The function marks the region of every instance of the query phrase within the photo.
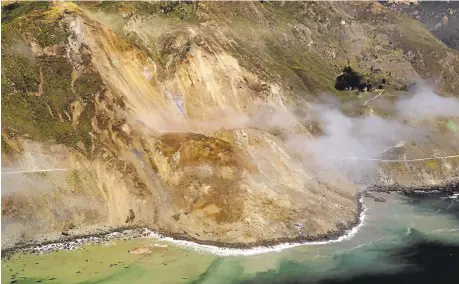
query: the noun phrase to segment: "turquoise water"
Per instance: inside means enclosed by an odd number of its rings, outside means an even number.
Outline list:
[[[361,275],[378,275],[379,279],[385,275],[403,275],[408,272],[418,276],[428,269],[419,269],[417,262],[422,264],[421,260],[410,258],[426,244],[433,247],[426,251],[445,252],[445,261],[439,256],[438,263],[455,260],[459,265],[459,219],[459,201],[439,194],[408,196],[396,193],[379,195],[385,198],[387,202],[376,202],[370,198],[363,200],[368,208],[364,222],[355,235],[340,242],[315,245],[304,245],[281,250],[246,256],[222,256],[211,254],[204,249],[186,246],[181,242],[175,243],[149,238],[115,242],[105,245],[88,245],[74,251],[60,251],[45,255],[21,255],[2,262],[2,283],[8,283],[13,279],[20,283],[102,283],[310,283],[344,279],[360,279]],[[140,248],[144,248],[144,254],[132,254]]]

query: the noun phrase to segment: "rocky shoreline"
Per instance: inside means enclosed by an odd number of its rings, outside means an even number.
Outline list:
[[[32,254],[49,253],[58,250],[73,250],[85,244],[102,244],[114,240],[126,239],[131,239],[139,237],[142,237],[141,233],[144,228],[142,227],[129,227],[112,228],[99,228],[97,233],[92,232],[88,232],[72,235],[58,235],[57,233],[54,235],[55,239],[44,241],[40,241],[40,239],[27,243],[23,243],[1,250],[1,258],[8,258],[17,253],[34,253]]]
[[[448,182],[435,186],[409,187],[405,187],[398,185],[377,185],[369,186],[358,196],[358,208],[356,216],[353,222],[340,225],[338,230],[330,231],[325,234],[312,237],[310,236],[299,236],[295,238],[281,238],[248,243],[232,243],[200,240],[187,235],[186,233],[182,234],[159,229],[153,229],[137,226],[102,229],[99,233],[85,233],[67,236],[63,235],[54,240],[41,242],[37,239],[32,243],[18,245],[5,249],[1,249],[2,258],[8,258],[17,253],[32,253],[36,254],[49,253],[58,250],[72,250],[87,244],[102,244],[117,240],[127,240],[142,237],[150,236],[153,231],[160,238],[171,238],[176,241],[188,241],[200,245],[212,246],[220,248],[235,249],[242,249],[247,250],[262,247],[268,248],[282,244],[302,244],[314,242],[324,242],[336,240],[357,226],[362,220],[364,208],[362,196],[373,198],[377,201],[382,202],[386,200],[377,200],[371,194],[371,192],[384,193],[397,192],[409,195],[414,194],[436,193],[440,192],[447,193],[455,193],[459,192],[459,182],[455,181],[453,182]]]
[[[78,248],[83,245],[92,244],[105,244],[117,240],[126,240],[143,237],[151,236],[152,231],[159,236],[159,239],[166,238],[171,238],[176,241],[188,241],[200,245],[212,246],[221,248],[234,249],[243,249],[247,250],[260,247],[264,247],[268,248],[276,245],[288,243],[296,243],[321,242],[330,241],[339,238],[347,231],[358,225],[360,218],[360,214],[356,221],[351,223],[347,226],[343,226],[338,230],[314,237],[303,236],[295,238],[282,238],[249,243],[232,243],[213,241],[207,241],[199,240],[184,234],[179,234],[165,230],[153,230],[144,227],[128,228],[125,227],[113,229],[112,231],[93,235],[80,235],[70,236],[53,241],[29,244],[17,246],[2,250],[1,254],[2,258],[8,258],[18,253],[26,253],[39,254],[50,253],[59,250],[73,250]]]
[[[32,243],[18,245],[2,250],[1,255],[2,258],[8,258],[17,253],[30,253],[37,254],[48,253],[59,250],[73,250],[83,245],[90,244],[100,244],[107,243],[114,240],[125,240],[149,236],[153,232],[159,236],[159,239],[164,238],[171,238],[177,241],[188,241],[196,244],[231,249],[243,249],[247,250],[260,247],[265,247],[267,248],[286,243],[295,243],[299,244],[313,242],[324,242],[337,239],[359,224],[361,220],[363,211],[363,204],[360,194],[357,203],[358,201],[358,208],[355,220],[346,224],[340,224],[338,230],[328,232],[314,237],[308,236],[299,236],[295,238],[281,238],[270,240],[264,240],[256,242],[244,243],[232,243],[200,240],[185,234],[181,234],[159,229],[152,229],[138,226],[132,227],[123,227],[110,229],[96,234],[80,234],[67,236],[63,235],[58,240],[40,242],[36,240]]]
[[[402,192],[408,194],[418,192],[437,192],[452,193],[459,192],[459,178],[453,178],[441,183],[433,185],[428,185],[426,184],[413,186],[409,186],[397,184],[379,184],[375,185],[367,186],[365,192]]]

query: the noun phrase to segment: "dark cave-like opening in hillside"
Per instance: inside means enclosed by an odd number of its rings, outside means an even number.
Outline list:
[[[362,75],[361,75],[356,71],[349,66],[347,66],[343,69],[343,73],[337,77],[336,76],[335,85],[335,89],[340,90],[355,90],[364,91],[365,89],[369,90],[372,88],[372,84],[369,83],[364,80]]]

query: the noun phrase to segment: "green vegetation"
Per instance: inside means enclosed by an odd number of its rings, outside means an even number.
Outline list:
[[[35,10],[40,10],[45,9],[49,7],[49,1],[31,1],[29,2],[18,2],[12,3],[2,6],[1,18],[2,26],[4,23],[8,23],[15,19],[31,12]]]
[[[418,22],[408,16],[390,11],[386,13],[387,19],[397,25],[398,28],[392,32],[385,30],[380,30],[389,35],[390,39],[397,44],[404,53],[405,57],[411,53],[410,63],[422,78],[429,80],[433,78],[441,78],[441,82],[442,90],[451,94],[458,94],[454,87],[457,80],[457,74],[459,74],[459,62],[456,51],[452,50],[448,50],[447,46],[444,44]],[[444,60],[449,57],[451,59]]]
[[[40,46],[44,47],[49,46],[56,44],[60,44],[67,43],[69,34],[67,29],[63,23],[59,19],[48,21],[42,18],[42,16],[36,18],[26,19],[25,23],[27,31],[34,36]]]
[[[6,142],[3,136],[2,135],[1,142],[1,153],[4,154],[9,154],[13,153],[13,150],[11,148]]]
[[[98,73],[88,71],[84,72],[74,83],[74,90],[72,90],[72,80],[73,66],[66,57],[44,55],[35,57],[26,42],[34,39],[41,48],[57,44],[65,44],[68,39],[68,32],[61,17],[53,15],[46,10],[33,10],[40,8],[46,8],[48,4],[44,5],[33,5],[28,2],[23,2],[13,10],[9,11],[9,21],[2,23],[2,119],[5,132],[29,136],[39,140],[52,140],[79,149],[76,144],[81,141],[88,150],[92,142],[89,133],[91,129],[91,119],[94,114],[94,103],[91,96],[102,88],[102,81]],[[75,129],[72,124],[70,104],[77,100],[82,100],[86,105]],[[64,45],[57,53],[65,52]],[[16,20],[21,15],[21,19]]]
[[[20,38],[24,37],[26,35],[34,37],[39,45],[43,47],[61,43],[66,43],[68,40],[68,30],[65,24],[62,20],[62,14],[55,17],[46,14],[50,3],[45,1],[35,2],[30,2],[18,2],[7,5],[5,7],[11,6],[16,8],[6,10],[2,7],[2,35],[5,33],[9,34],[13,33]],[[6,41],[10,40],[15,38],[7,37]],[[2,37],[2,46],[6,43]]]
[[[441,168],[438,161],[434,160],[428,160],[424,162],[426,166],[427,167],[432,170],[436,172],[440,171],[441,169]]]
[[[70,98],[72,93],[71,86],[71,82],[72,66],[66,58],[52,57],[44,56],[40,58],[39,64],[44,78],[44,94],[46,94],[51,104],[53,112],[59,112],[63,111],[65,106],[68,102]]]
[[[98,73],[93,71],[89,71],[84,73],[75,80],[74,85],[75,92],[80,95],[80,97],[84,100],[90,99],[94,93],[98,92],[100,89],[101,84],[103,83]]]
[[[178,2],[162,1],[157,3],[143,2],[135,2],[133,3],[137,10],[141,14],[152,13],[150,14],[157,13],[161,13],[169,17],[173,17],[181,19],[191,18],[195,16],[195,12],[197,8],[197,3],[187,2]]]
[[[181,19],[187,19],[194,18],[197,7],[197,3],[187,2],[173,2],[165,1],[151,2],[147,1],[125,2],[104,1],[95,5],[89,5],[83,2],[77,4],[81,5],[89,9],[112,14],[119,14],[119,12],[123,10],[128,11],[132,11],[139,15],[143,16],[156,15]]]

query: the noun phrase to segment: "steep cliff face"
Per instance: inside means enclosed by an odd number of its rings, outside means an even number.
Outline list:
[[[449,96],[456,91],[459,61],[458,52],[447,48],[419,24],[376,3],[209,3],[88,2],[52,4],[51,3],[12,3],[2,8],[2,170],[63,169],[44,173],[9,174],[2,177],[2,188],[11,188],[2,194],[2,219],[8,222],[2,243],[12,245],[52,232],[83,232],[102,226],[147,226],[165,233],[197,240],[233,244],[300,238],[317,238],[340,230],[356,222],[358,187],[337,169],[326,167],[296,143],[320,136],[322,131],[320,124],[305,118],[311,109],[310,103],[323,92],[330,92],[342,103],[358,103],[350,112],[353,116],[365,115],[367,111],[384,113],[376,107],[362,103],[378,93],[364,92],[357,97],[352,93],[334,89],[335,78],[346,64],[350,64],[363,75],[369,84],[379,85],[395,99],[407,95],[406,86],[419,78],[436,78],[439,92]],[[383,177],[407,181],[408,177],[423,183],[427,178],[414,178],[426,169],[435,171],[436,182],[440,183],[457,173],[457,160],[433,169],[433,162],[415,166],[409,171],[383,165]],[[439,131],[416,146],[404,147],[427,155],[432,151],[452,153],[457,133],[444,135]]]

